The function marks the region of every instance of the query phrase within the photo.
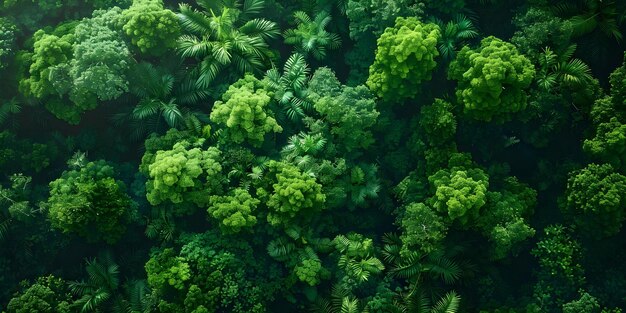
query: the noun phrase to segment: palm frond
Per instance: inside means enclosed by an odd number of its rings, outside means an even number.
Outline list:
[[[247,19],[254,15],[260,14],[263,9],[264,9],[265,5],[265,1],[263,0],[244,0],[242,11],[241,13],[245,19]]]
[[[348,297],[343,298],[343,299],[340,312],[343,313],[358,313],[358,299],[351,299]]]
[[[205,38],[200,38],[195,36],[189,35],[183,35],[178,38],[178,50],[182,57],[190,57],[199,58],[207,55],[211,53],[213,49],[213,44]]]
[[[417,252],[412,252],[408,257],[401,259],[392,267],[389,274],[395,277],[409,279],[413,278],[417,276],[424,270],[422,265],[421,260],[423,256]]]
[[[0,125],[4,123],[11,115],[20,113],[22,108],[21,104],[14,98],[12,99],[4,102],[0,107]]]
[[[3,217],[1,218],[0,219],[0,240],[4,240],[7,236],[9,232],[12,220],[11,218],[7,217]]]
[[[442,298],[438,301],[436,305],[432,308],[431,313],[456,313],[458,310],[461,298],[456,292],[452,291],[448,293]]]
[[[188,32],[200,35],[209,32],[212,28],[210,17],[205,14],[194,9],[189,5],[182,2],[179,6],[179,12],[177,15],[179,19],[180,24],[184,30],[188,31]],[[206,2],[212,2],[210,1],[198,1],[199,4]]]
[[[428,264],[426,269],[431,273],[437,275],[447,284],[452,284],[457,281],[458,281],[461,276],[462,271],[457,263],[443,256],[430,256]]]
[[[146,99],[139,102],[135,107],[132,112],[133,118],[141,120],[146,118],[151,117],[157,114],[161,108],[163,103],[157,100],[150,99]]]
[[[270,39],[275,38],[280,35],[280,31],[276,23],[274,22],[259,18],[255,18],[247,22],[239,28],[239,31],[251,37],[260,37],[266,40]]]

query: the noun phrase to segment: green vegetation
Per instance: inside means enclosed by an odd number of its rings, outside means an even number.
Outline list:
[[[626,307],[626,56],[624,49],[626,2],[611,0],[3,0],[0,5],[0,313],[270,313],[275,312],[362,313],[621,313]]]

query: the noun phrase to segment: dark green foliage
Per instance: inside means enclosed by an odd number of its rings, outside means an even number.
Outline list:
[[[9,63],[10,59],[15,55],[16,49],[15,41],[17,29],[16,25],[10,20],[6,18],[0,18],[0,70],[4,69]]]
[[[478,33],[471,20],[462,15],[457,15],[454,20],[449,21],[446,23],[440,20],[435,20],[441,31],[441,38],[438,47],[439,51],[444,59],[454,59],[458,51],[465,42],[478,36]],[[460,0],[452,0],[456,2]],[[459,1],[463,3],[463,0]]]
[[[571,173],[567,182],[566,203],[563,209],[566,214],[570,215],[585,234],[595,237],[609,236],[618,233],[626,216],[624,210],[626,203],[626,176],[616,173],[610,165],[606,164],[601,165],[593,164],[589,164],[586,168]]]
[[[0,0],[0,312],[5,313],[262,313],[283,312],[356,313],[620,313],[626,305],[626,229],[626,68],[622,46],[626,22],[626,2],[615,0],[194,0]]]
[[[200,62],[194,71],[197,76],[197,85],[204,88],[208,87],[217,77],[228,69],[242,73],[259,71],[264,68],[270,55],[267,40],[276,37],[279,33],[274,22],[260,18],[252,18],[264,8],[264,0],[247,1],[243,7],[233,1],[212,1],[199,0],[198,4],[202,10],[198,10],[185,3],[180,4],[178,16],[184,33],[178,40],[178,48],[181,55],[185,58],[194,58]]]
[[[341,42],[338,35],[327,31],[325,29],[331,21],[331,17],[327,12],[323,11],[319,13],[312,18],[304,12],[299,11],[294,13],[294,17],[296,24],[296,28],[286,30],[283,35],[285,39],[285,43],[296,46],[296,50],[306,56],[311,55],[317,59],[324,59],[327,54],[327,50],[334,50],[340,47]]]
[[[583,268],[580,263],[581,255],[581,247],[579,243],[570,237],[570,231],[561,225],[551,225],[544,229],[542,238],[531,252],[538,259],[540,268],[538,274],[539,281],[534,288],[535,305],[544,310],[555,309],[572,297],[585,280]]]
[[[367,88],[363,85],[355,87],[343,87],[340,94],[332,94],[318,93],[322,98],[316,101],[314,107],[330,125],[330,131],[336,143],[341,144],[345,150],[349,152],[368,148],[374,141],[373,135],[369,129],[376,123],[379,113],[376,109],[376,105],[373,97]]]
[[[520,52],[528,57],[534,62],[538,62],[540,53],[545,47],[549,47],[554,50],[560,50],[570,44],[570,40],[573,31],[571,22],[562,19],[554,15],[550,10],[541,8],[531,7],[523,14],[519,15],[513,20],[518,29],[511,39],[511,42],[516,45]]]
[[[310,110],[312,106],[308,98],[308,91],[306,87],[309,77],[309,68],[304,58],[301,54],[295,53],[290,56],[284,64],[282,75],[277,68],[273,68],[267,71],[265,79],[268,89],[274,93],[274,99],[281,105],[281,113],[285,115],[291,120],[297,120],[305,115],[305,110]]]
[[[429,207],[422,203],[412,203],[406,207],[406,211],[401,222],[403,232],[401,237],[403,250],[405,254],[414,249],[418,249],[425,253],[429,253],[437,249],[446,235],[447,230],[447,226],[444,222],[443,218],[438,215]]]
[[[208,98],[208,92],[199,88],[188,78],[182,78],[172,74],[163,68],[156,67],[149,63],[142,62],[134,66],[129,76],[131,81],[130,92],[140,100],[130,113],[131,124],[134,129],[133,138],[142,139],[150,132],[159,132],[164,128],[172,128],[185,129],[197,133],[201,133],[201,121],[206,121],[207,117],[200,112],[189,108],[188,106],[195,105]],[[118,118],[127,118],[123,113]]]
[[[20,139],[14,134],[7,130],[0,132],[0,169],[8,175],[12,169],[21,169],[24,171],[33,171],[38,172],[49,166],[52,160],[56,158],[58,151],[55,147],[49,144],[45,144],[34,142],[30,140]]]
[[[40,277],[37,282],[29,286],[26,281],[23,286],[23,290],[15,294],[15,295],[8,304],[7,309],[7,313],[30,313],[34,312],[51,313],[67,313],[72,312],[70,309],[70,303],[71,299],[69,295],[67,283],[61,279],[52,276]]]
[[[114,168],[101,159],[100,161],[86,163],[79,168],[64,172],[60,178],[50,183],[50,196],[47,202],[48,214],[52,225],[66,233],[76,233],[90,241],[104,240],[109,243],[113,243],[120,239],[124,234],[127,225],[134,216],[135,204],[126,193],[126,188],[123,182],[115,179]]]

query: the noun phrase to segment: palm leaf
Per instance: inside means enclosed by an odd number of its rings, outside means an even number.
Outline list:
[[[409,279],[413,278],[420,274],[424,270],[421,263],[422,255],[417,252],[413,252],[407,257],[400,260],[392,267],[390,271],[390,275],[394,277]]]
[[[141,120],[153,116],[157,114],[161,108],[163,104],[161,101],[150,99],[146,99],[139,102],[135,108],[133,109],[132,114],[133,118]]]
[[[170,127],[175,128],[182,124],[183,120],[183,116],[177,104],[173,102],[163,103],[161,108],[162,112],[161,113],[166,122]]]
[[[247,22],[239,28],[239,31],[249,36],[254,37],[260,37],[266,40],[277,37],[281,33],[276,23],[264,19],[256,18],[258,19],[253,19]]]
[[[459,307],[460,301],[460,296],[453,291],[451,291],[444,296],[431,310],[432,313],[456,313]]]
[[[295,11],[293,15],[295,19],[297,24],[307,24],[312,22],[312,21],[309,15],[306,13],[302,11]]]
[[[209,41],[205,38],[201,39],[195,36],[189,35],[182,35],[178,40],[178,50],[182,57],[189,57],[200,58],[210,54],[213,49],[213,43]]]
[[[343,299],[340,312],[343,313],[358,313],[358,300],[356,299],[351,299],[348,297],[343,298]]]
[[[246,19],[250,18],[250,16],[256,15],[261,13],[265,6],[265,4],[264,0],[244,0],[242,11],[243,18]]]
[[[189,32],[196,34],[203,34],[211,31],[212,27],[211,21],[209,17],[205,14],[194,9],[188,4],[181,3],[179,6],[179,12],[177,15],[179,19],[181,25],[183,29]],[[206,2],[213,2],[211,1],[198,1],[199,4]]]
[[[461,276],[462,271],[457,263],[445,257],[441,256],[435,256],[433,257],[429,257],[429,261],[431,261],[427,266],[428,271],[432,273],[441,277],[445,284],[452,284],[457,281]]]
[[[2,217],[4,218],[0,219],[0,240],[4,240],[8,234],[11,225],[12,219],[11,219],[7,217]]]

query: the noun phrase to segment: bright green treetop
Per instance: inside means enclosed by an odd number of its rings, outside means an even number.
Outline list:
[[[254,198],[244,188],[237,188],[232,191],[232,195],[222,196],[211,196],[209,201],[208,212],[211,216],[219,221],[220,230],[225,233],[237,233],[244,229],[250,228],[257,223],[257,219],[253,214],[260,202],[259,200]]]
[[[266,204],[270,210],[267,217],[268,222],[273,225],[287,225],[292,219],[303,217],[308,217],[324,208],[325,196],[321,190],[322,186],[316,182],[316,179],[302,172],[294,165],[284,162],[270,161],[267,166],[272,180],[272,184],[270,188],[261,188],[257,189],[257,193],[262,199],[266,199]]]
[[[171,150],[159,151],[155,154],[154,162],[148,166],[149,179],[146,184],[147,198],[152,205],[157,205],[166,201],[177,204],[187,201],[191,202],[201,207],[205,206],[211,193],[219,192],[221,183],[221,153],[215,146],[204,150],[198,147],[194,147],[185,140],[175,144]]]
[[[124,184],[114,178],[114,169],[101,160],[96,162],[90,162],[78,169],[64,172],[60,178],[50,183],[50,196],[47,203],[48,209],[48,216],[52,225],[66,233],[76,233],[90,241],[104,240],[108,243],[113,243],[122,237],[131,218],[134,213],[135,204],[126,193]]]
[[[67,62],[72,56],[74,36],[73,32],[60,37],[52,34],[48,34],[43,30],[39,30],[33,35],[34,43],[34,49],[31,58],[31,64],[29,70],[29,77],[20,82],[20,89],[24,94],[41,99],[51,94],[55,94],[56,92],[50,80],[50,67]]]
[[[618,233],[626,217],[626,177],[620,174],[615,172],[611,166],[607,164],[600,165],[594,164],[590,164],[585,168],[571,173],[567,184],[565,212],[570,214],[575,217],[575,222],[587,233],[597,237],[604,235],[609,236]]]
[[[437,42],[441,36],[439,27],[433,23],[424,24],[414,17],[404,18],[398,17],[394,27],[387,28],[378,40],[375,61],[370,68],[367,83],[368,87],[378,96],[387,101],[397,101],[407,98],[413,98],[417,95],[420,82],[430,80],[433,70],[437,64],[435,59],[439,54],[437,47]]]
[[[449,163],[449,168],[445,168],[428,177],[431,187],[434,192],[434,196],[429,199],[429,204],[439,212],[446,213],[451,220],[460,220],[462,224],[466,224],[470,220],[474,220],[479,217],[479,210],[486,202],[487,189],[489,185],[489,177],[482,169],[474,167],[467,156],[460,154],[456,154],[451,157]]]
[[[489,121],[493,119],[504,120],[508,117],[508,114],[522,110],[526,107],[526,95],[524,91],[532,82],[535,72],[533,65],[526,57],[520,54],[515,46],[492,36],[482,39],[479,49],[474,50],[467,46],[458,53],[457,59],[450,64],[449,73],[449,78],[459,81],[456,93],[458,101],[463,105],[466,114],[478,120]]]
[[[282,132],[282,128],[276,121],[268,106],[272,98],[264,88],[264,84],[252,75],[246,75],[246,77],[231,85],[222,97],[222,101],[215,102],[210,117],[212,121],[226,127],[223,134],[222,139],[228,142],[242,143],[244,140],[248,140],[251,144],[258,147],[262,145],[266,134]]]
[[[123,29],[126,34],[131,38],[132,43],[138,47],[142,53],[154,55],[161,55],[168,49],[176,47],[176,40],[180,32],[180,27],[178,23],[178,17],[170,10],[164,9],[162,0],[134,0],[133,5],[122,13],[122,18],[125,22]]]
[[[171,248],[167,248],[152,254],[150,260],[145,264],[145,268],[147,275],[147,280],[150,287],[158,292],[166,290],[166,288],[171,287],[178,289],[183,289],[186,281],[188,281],[191,277],[190,269],[184,258],[177,256],[175,251]]]
[[[303,259],[294,269],[295,274],[299,280],[306,283],[311,286],[318,285],[321,281],[320,274],[321,268],[322,270],[322,265],[319,259]]]

